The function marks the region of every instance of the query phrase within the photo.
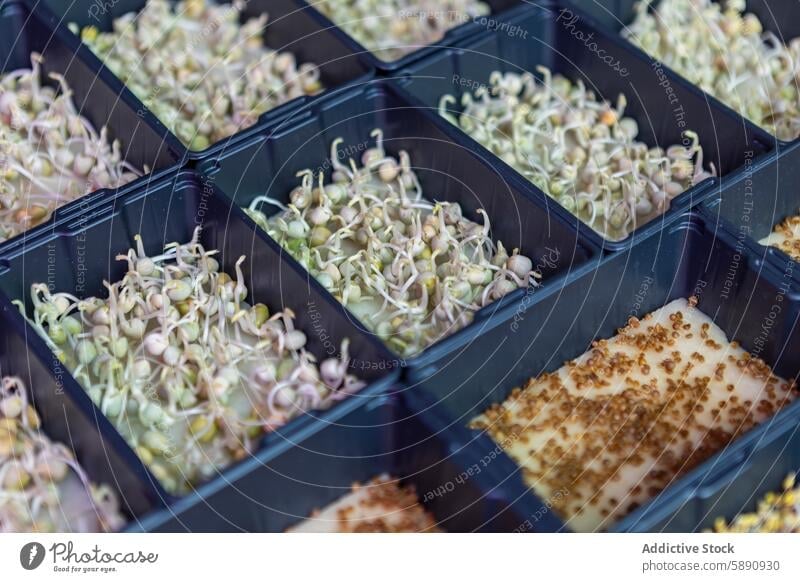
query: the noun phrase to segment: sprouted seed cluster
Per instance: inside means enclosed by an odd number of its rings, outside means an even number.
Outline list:
[[[484,430],[520,464],[524,478],[577,532],[603,529],[658,494],[676,478],[697,466],[743,433],[774,415],[797,396],[795,383],[776,376],[767,364],[726,339],[724,332],[696,307],[696,298],[675,300],[640,320],[634,318],[612,338],[595,342],[589,351],[557,370],[529,380],[523,388],[515,388],[505,402],[495,405],[471,422],[473,428]]]
[[[105,126],[98,132],[76,108],[72,100],[72,92],[64,78],[57,73],[49,73],[60,89],[42,83],[42,55],[34,52],[31,56],[31,68],[16,70],[0,76],[0,218],[0,242],[7,240],[47,220],[56,208],[98,189],[120,186],[138,177],[141,173],[122,159],[120,142],[109,140]]]
[[[616,107],[600,99],[579,80],[575,83],[542,67],[538,67],[542,80],[527,72],[523,74],[492,72],[489,86],[480,87],[473,93],[463,93],[459,108],[453,95],[443,95],[439,104],[440,114],[462,129],[603,236],[610,240],[622,240],[636,228],[668,210],[671,200],[690,187],[715,173],[713,165],[707,171],[703,165],[703,151],[696,133],[686,130],[684,144],[672,145],[665,150],[636,140],[639,130],[637,121],[624,115],[626,100],[624,94],[619,96]]]
[[[489,14],[490,8],[487,3],[476,0],[320,0],[311,4],[319,10],[367,49],[383,60],[396,60],[421,47],[441,40],[447,31],[472,19]]]
[[[118,530],[126,521],[119,511],[118,502],[115,492],[106,486],[93,484],[67,446],[51,441],[40,429],[41,422],[38,414],[29,402],[26,387],[18,377],[1,377],[0,382],[0,532],[86,532]]]
[[[480,208],[483,225],[466,219],[458,202],[433,202],[425,198],[407,151],[400,151],[397,159],[384,151],[382,130],[375,129],[376,146],[363,151],[360,166],[352,159],[345,165],[337,150],[343,139],[335,139],[331,145],[332,178],[327,184],[323,172],[299,171],[302,182],[290,193],[288,206],[265,195],[255,198],[246,212],[317,278],[319,282],[397,352],[405,356],[413,355],[446,335],[468,324],[477,310],[516,289],[538,284],[539,275],[530,258],[491,240],[489,216]],[[269,217],[262,209],[265,205],[278,207],[280,211]]]
[[[729,525],[723,517],[715,520],[713,531],[720,533],[796,533],[800,532],[800,486],[796,486],[796,476],[793,472],[785,478],[782,484],[783,489],[781,493],[769,492],[758,504],[756,512],[740,514]]]
[[[351,492],[323,509],[314,511],[310,517],[288,530],[289,532],[304,533],[431,533],[440,531],[433,516],[419,503],[415,487],[409,484],[403,485],[395,478],[383,474],[364,484],[354,483]]]
[[[240,24],[239,19],[246,3],[242,1],[220,6],[209,0],[185,0],[175,3],[165,0],[148,0],[141,12],[127,14],[114,20],[112,32],[101,32],[93,25],[82,28],[72,27],[113,72],[118,75],[157,117],[185,143],[195,150],[199,150],[254,124],[261,114],[294,98],[316,93],[322,89],[318,67],[309,63],[298,65],[293,54],[273,50],[265,46],[262,37],[267,21],[266,13]]]
[[[780,139],[790,140],[800,136],[800,96],[798,92],[798,75],[800,71],[800,38],[791,40],[787,45],[773,32],[764,30],[761,22],[755,14],[745,12],[746,0],[729,0],[725,2],[710,0],[645,0],[637,3],[635,20],[622,32],[625,37],[659,60]]]
[[[347,341],[342,347],[341,359],[327,359],[318,366],[313,356],[303,348],[308,338],[293,325],[294,314],[288,309],[272,314],[264,303],[247,304],[248,292],[241,267],[246,258],[242,257],[236,262],[234,279],[221,270],[214,251],[208,251],[199,243],[199,228],[189,243],[167,245],[162,255],[148,257],[138,236],[136,248],[117,258],[126,262],[129,269],[121,281],[106,285],[107,297],[78,298],[68,293],[51,293],[45,283],[32,285],[33,325],[79,381],[93,401],[124,436],[156,478],[171,492],[183,492],[251,451],[259,435],[275,429],[310,409],[323,409],[361,389],[365,384],[348,373]]]
[[[800,260],[800,213],[786,218],[775,226],[772,232],[766,237],[760,240],[759,244],[766,246],[772,246],[784,252],[795,260]]]

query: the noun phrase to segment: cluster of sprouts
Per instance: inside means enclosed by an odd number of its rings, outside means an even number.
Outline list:
[[[404,356],[412,355],[469,323],[477,310],[516,289],[538,284],[539,275],[530,258],[491,240],[489,218],[483,209],[476,210],[483,218],[483,225],[466,219],[458,202],[432,202],[425,197],[407,151],[400,151],[397,159],[384,151],[382,130],[376,128],[372,133],[377,145],[363,152],[360,166],[352,159],[345,165],[338,149],[342,139],[331,142],[332,180],[326,181],[324,174],[306,170],[297,173],[302,182],[290,193],[288,206],[265,195],[254,198],[247,213],[388,345]],[[264,206],[280,208],[272,217],[263,210]]]
[[[112,32],[101,32],[94,26],[88,26],[79,31],[75,25],[71,26],[113,72],[121,78],[127,85],[161,121],[192,149],[199,150],[254,124],[261,114],[296,97],[317,93],[321,88],[318,68],[311,64],[298,64],[292,53],[275,51],[265,46],[262,38],[267,20],[267,14],[239,23],[246,2],[240,0],[228,5],[218,5],[208,0],[185,0],[175,3],[165,0],[148,0],[141,12],[127,14],[114,20]]]
[[[341,359],[329,358],[318,366],[313,356],[303,348],[308,338],[293,325],[294,314],[288,309],[272,314],[264,303],[250,304],[242,270],[243,256],[235,263],[235,279],[222,271],[213,251],[206,251],[199,241],[200,229],[187,244],[169,243],[161,256],[147,256],[141,238],[137,236],[137,247],[118,257],[129,267],[122,281],[106,285],[107,297],[78,298],[68,293],[51,293],[45,284],[32,285],[33,324],[95,403],[113,423],[168,492],[183,492],[253,450],[259,435],[273,430],[306,411],[325,408],[361,389],[364,384],[348,373],[347,341],[343,342]]]
[[[755,14],[745,12],[745,0],[728,0],[724,2],[709,0],[661,0],[654,9],[652,0],[644,0],[637,3],[635,19],[622,34],[657,59],[684,76],[746,117],[786,141],[800,136],[800,94],[797,89],[800,72],[800,38],[793,39],[787,44],[773,32],[764,30],[761,22]]]
[[[14,237],[47,220],[56,208],[98,189],[121,186],[139,176],[139,172],[122,160],[120,142],[109,140],[105,126],[98,132],[76,108],[72,100],[72,92],[61,75],[54,73],[49,75],[61,89],[42,84],[42,56],[34,52],[31,56],[32,68],[13,71],[0,76],[0,205],[0,242]]]
[[[0,532],[79,532],[114,531],[126,523],[119,511],[116,493],[106,486],[92,483],[69,449],[62,444],[51,441],[40,429],[41,422],[38,414],[29,402],[26,389],[20,378],[3,376],[0,380]]]
[[[464,93],[459,108],[453,95],[445,95],[440,99],[439,110],[441,115],[462,129],[603,236],[610,240],[622,240],[636,228],[668,210],[671,200],[690,187],[715,173],[713,164],[709,172],[703,168],[703,151],[695,132],[685,131],[683,143],[661,149],[636,140],[639,130],[637,121],[624,115],[627,99],[620,93],[616,107],[600,99],[579,80],[575,83],[542,67],[538,67],[542,80],[527,72],[523,74],[492,72],[489,85],[478,88],[474,94]]]
[[[756,512],[739,514],[730,524],[723,518],[716,518],[712,531],[719,533],[791,533],[800,532],[800,487],[796,482],[796,475],[792,472],[783,480],[781,493],[769,492],[759,501]]]
[[[362,45],[383,60],[395,60],[421,47],[441,40],[447,31],[472,19],[489,14],[490,5],[477,0],[321,0],[312,4]]]

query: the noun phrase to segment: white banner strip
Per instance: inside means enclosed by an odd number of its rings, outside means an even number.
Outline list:
[[[167,580],[175,582],[213,580],[226,582],[284,580],[364,581],[455,580],[614,580],[669,580],[690,579],[727,582],[733,580],[799,580],[800,570],[799,536],[788,534],[715,535],[645,534],[433,534],[429,535],[379,534],[342,535],[310,534],[101,534],[74,535],[4,534],[0,539],[0,579],[17,581],[97,579],[120,581]]]

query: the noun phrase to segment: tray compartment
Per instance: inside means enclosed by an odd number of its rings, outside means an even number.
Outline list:
[[[650,59],[625,41],[595,25],[591,20],[574,15],[565,7],[555,4],[550,9],[519,10],[509,22],[525,31],[526,35],[480,34],[403,69],[402,87],[415,105],[437,114],[440,96],[451,93],[460,104],[461,96],[488,82],[491,71],[536,73],[536,67],[542,65],[575,81],[581,80],[600,97],[615,103],[620,92],[627,97],[626,115],[636,120],[639,126],[638,139],[653,147],[681,144],[684,130],[697,131],[704,151],[704,161],[713,163],[721,177],[742,174],[748,159],[771,159],[776,144],[770,135],[744,120],[740,116],[710,100],[694,86],[665,69],[653,67]],[[666,213],[640,226],[629,236],[621,241],[608,241],[527,180],[523,179],[527,191],[571,223],[587,238],[609,251],[616,251],[632,245],[643,236],[663,228],[678,216],[709,197],[717,180],[707,179],[677,196]],[[485,156],[505,174],[521,175],[457,127],[439,117],[448,135],[458,135],[460,141]],[[461,105],[450,105],[450,111],[457,116]]]
[[[420,501],[433,515],[438,527],[450,532],[493,531],[512,531],[522,520],[494,490],[483,469],[480,457],[475,457],[470,447],[452,446],[447,432],[434,431],[424,415],[412,413],[403,403],[403,388],[398,386],[390,393],[363,404],[336,423],[318,427],[293,443],[259,453],[235,474],[231,474],[229,484],[202,498],[186,499],[168,510],[154,514],[141,524],[142,529],[162,532],[207,531],[245,531],[280,532],[302,520],[314,510],[325,506],[348,493],[353,482],[364,483],[383,472],[414,486]]]
[[[798,293],[791,291],[780,273],[760,267],[756,258],[735,249],[735,241],[715,234],[701,219],[688,213],[663,232],[652,235],[628,251],[606,257],[596,271],[586,273],[559,290],[553,290],[526,309],[484,331],[479,340],[439,363],[408,378],[414,390],[408,391],[416,409],[436,409],[443,428],[466,427],[470,420],[494,403],[503,402],[514,387],[520,386],[529,378],[558,369],[565,362],[586,352],[593,340],[610,337],[633,316],[643,316],[675,299],[697,295],[699,309],[711,317],[731,340],[736,339],[747,350],[765,360],[784,379],[799,377],[800,334],[796,333],[800,306]],[[737,457],[732,461],[728,451],[762,431],[769,432],[800,407],[796,402],[678,479],[652,500],[610,527],[614,531],[644,531],[673,489],[708,475],[715,475],[718,468],[743,460]],[[530,516],[542,511],[544,502],[524,485],[519,467],[502,452],[492,464],[497,482],[503,484],[505,498],[520,500],[519,512]],[[496,447],[488,436],[476,431],[460,432],[462,441],[482,440],[485,451]],[[669,531],[690,531],[686,521],[665,527]]]

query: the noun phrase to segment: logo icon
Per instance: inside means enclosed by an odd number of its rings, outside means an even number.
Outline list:
[[[35,542],[29,542],[23,546],[20,552],[20,562],[23,568],[27,570],[33,570],[40,566],[45,557],[45,548],[41,543]]]

